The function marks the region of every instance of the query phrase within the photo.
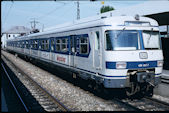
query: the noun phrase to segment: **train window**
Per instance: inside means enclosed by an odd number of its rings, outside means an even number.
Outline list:
[[[21,40],[20,44],[20,48],[22,48],[23,44]]]
[[[32,44],[32,48],[35,49],[35,41],[33,39]]]
[[[19,45],[20,49],[22,46],[22,42],[20,42],[20,47]]]
[[[89,50],[88,37],[83,37],[81,38],[80,39],[80,54],[88,54],[88,50],[89,52],[88,48]]]
[[[51,42],[51,50],[54,51],[54,39],[52,39]]]
[[[61,51],[66,52],[67,50],[67,39],[62,39],[61,47]]]
[[[19,47],[21,47],[22,43],[23,42],[19,42]]]
[[[142,35],[143,33],[143,40],[145,49],[160,49],[160,42],[159,37],[160,39],[159,32],[155,31],[143,31]]]
[[[57,39],[56,42],[56,51],[60,51],[61,50],[60,43],[61,45],[61,40],[59,39]]]
[[[38,41],[37,40],[33,40],[32,47],[34,49],[38,49]]]
[[[138,45],[138,32],[133,30],[116,30],[112,31],[107,31],[105,32],[106,44],[106,50],[138,50],[139,46]]]
[[[25,44],[23,40],[22,44],[22,48],[25,48]]]
[[[18,48],[20,43],[18,42],[17,42],[17,46]]]
[[[42,48],[40,49],[44,50],[48,50],[49,48],[49,40],[42,40]]]
[[[99,50],[100,48],[100,43],[99,36],[99,32],[98,31],[94,32],[96,33],[95,38],[95,50]]]
[[[26,47],[28,50],[29,46],[28,41],[26,41]]]
[[[44,41],[46,42],[45,45],[45,50],[48,50],[49,48],[49,40]]]
[[[46,40],[42,40],[42,46],[41,44],[42,48],[40,49],[44,50],[47,50],[48,48],[48,41]]]
[[[107,41],[106,45],[107,43],[106,50],[112,50],[113,49],[112,46],[110,37],[108,33],[109,32],[105,32],[106,36],[106,43]]]
[[[38,46],[38,41],[36,39],[35,43],[35,47],[37,50]]]
[[[44,40],[42,40],[41,47],[41,48],[43,51],[45,47],[44,46]]]

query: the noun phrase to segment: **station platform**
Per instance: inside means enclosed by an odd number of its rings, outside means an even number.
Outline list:
[[[1,112],[24,112],[25,110],[15,91],[8,78],[6,75],[6,74],[3,68],[2,69],[2,64],[1,67],[1,78],[0,76],[1,80],[1,84],[0,82],[1,88]],[[7,73],[10,74],[12,73]]]
[[[8,108],[6,103],[6,99],[5,98],[3,89],[1,87],[1,111],[4,112],[8,112]]]
[[[162,76],[161,77],[165,79],[168,79],[169,81],[169,70],[163,70],[162,72]]]

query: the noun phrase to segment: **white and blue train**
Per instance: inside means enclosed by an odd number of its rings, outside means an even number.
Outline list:
[[[52,30],[32,34],[7,41],[7,50],[13,51],[20,54],[46,62],[50,64],[54,64],[56,67],[60,67],[64,69],[67,69],[75,74],[80,77],[87,80],[94,80],[98,84],[102,84],[106,88],[112,89],[113,88],[117,88],[126,89],[127,94],[130,95],[136,94],[138,92],[149,92],[149,94],[153,94],[153,88],[159,84],[163,66],[163,55],[161,47],[161,39],[160,39],[158,23],[154,20],[146,17],[139,17],[138,15],[134,17],[132,16],[126,16],[102,17],[98,19],[85,19],[77,21],[71,24],[66,26],[62,26]]]

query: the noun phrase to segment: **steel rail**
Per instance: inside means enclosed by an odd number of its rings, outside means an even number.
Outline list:
[[[156,102],[163,105],[168,106],[169,109],[169,103],[163,101],[153,98],[149,97],[145,97],[145,99],[149,99],[148,100]]]
[[[142,98],[143,100],[139,100],[141,101],[137,103],[136,101],[135,105],[133,105],[127,102],[125,102],[117,98],[114,98],[114,100],[122,104],[127,107],[133,109],[131,110],[139,111],[143,111],[150,110],[153,108],[145,107],[149,104],[145,103],[144,107],[146,108],[139,108],[138,103],[139,103],[144,100],[145,101],[148,101],[152,103],[156,103],[157,104],[153,107],[156,107],[160,105],[161,106],[162,105],[163,106],[162,109],[169,110],[169,103],[163,102],[165,101],[160,101],[160,100],[149,97],[146,97]]]
[[[7,59],[13,66],[14,67],[16,68],[18,73],[20,73],[24,75],[30,80],[37,86],[45,93],[49,96],[48,97],[52,98],[50,99],[54,101],[52,102],[56,102],[54,103],[56,104],[64,111],[72,111],[68,108],[67,108],[64,104],[59,101],[60,100],[50,94],[49,92],[45,89],[31,77],[22,70],[11,61],[5,56],[3,55],[5,59]]]
[[[20,100],[26,111],[26,112],[30,112],[29,111],[26,105],[20,95],[15,86],[10,77],[3,64],[3,63],[0,64],[2,65],[4,72],[5,70],[5,73],[7,76],[9,80],[15,91],[17,95]]]
[[[19,72],[22,73],[23,76],[23,74],[27,76],[29,80],[30,80],[36,85],[43,91],[48,95],[48,97],[52,99],[63,111],[72,111],[64,105],[64,104],[59,101],[60,100],[50,94],[46,89],[45,89],[38,83],[34,80],[32,80],[34,79],[26,74],[26,73],[19,69]]]
[[[144,110],[137,108],[137,107],[130,104],[126,102],[124,102],[121,100],[117,98],[112,99],[116,101],[117,101],[117,102],[122,104],[127,107],[131,108],[132,110],[139,111],[144,111]]]

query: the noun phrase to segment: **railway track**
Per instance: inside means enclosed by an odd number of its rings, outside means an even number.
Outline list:
[[[8,91],[6,90],[4,98],[4,100],[6,95],[7,96],[9,97],[7,98],[6,98],[7,100],[5,101],[9,100],[9,98],[13,98],[13,99],[9,101],[11,102],[6,102],[11,104],[9,105],[7,104],[9,112],[14,111],[18,111],[18,109],[24,111],[29,112],[29,109],[28,109],[26,104],[24,102],[16,87],[13,82],[4,66],[3,63],[1,63],[2,69],[1,71],[3,71],[1,74],[2,78],[0,79],[4,80],[0,82],[3,82],[2,84],[4,84],[3,88],[5,91],[5,87],[7,87]],[[13,96],[16,94],[18,96]],[[18,101],[19,99],[19,102],[14,102],[17,101]],[[8,94],[9,89],[10,91]],[[7,84],[8,83],[9,80],[9,84]],[[5,83],[7,83],[5,85],[4,82]],[[12,86],[11,88],[9,87]],[[14,90],[14,95],[13,93]],[[4,75],[3,73],[4,71]],[[3,81],[7,81],[5,82]],[[15,105],[16,104],[18,105]],[[14,109],[11,109],[12,108]]]
[[[128,99],[119,99],[117,98],[113,99],[113,101],[117,101],[119,103],[123,106],[127,108],[127,110],[132,111],[169,111],[169,103],[165,103],[165,102],[152,98],[146,97],[145,98],[137,99],[132,99],[134,100]]]
[[[34,100],[38,101],[39,104],[40,104],[43,109],[44,110],[39,110],[42,111],[47,111],[51,112],[56,111],[70,111],[70,109],[68,108],[61,102],[55,97],[54,97],[46,90],[42,87],[28,75],[23,71],[17,67],[16,66],[16,65],[11,62],[10,61],[9,59],[4,56],[0,56],[3,57],[3,60],[6,60],[4,61],[10,63],[10,65],[15,71],[16,74],[17,72],[17,77],[21,80],[25,87],[28,89],[35,99]],[[36,110],[36,105],[31,105],[27,107],[29,108],[27,109],[34,109],[31,111],[35,111],[40,108],[39,107],[39,105]],[[25,95],[27,95],[27,92],[25,92]],[[33,104],[35,103],[37,102],[33,102]],[[34,108],[31,107],[35,106],[34,107]]]

